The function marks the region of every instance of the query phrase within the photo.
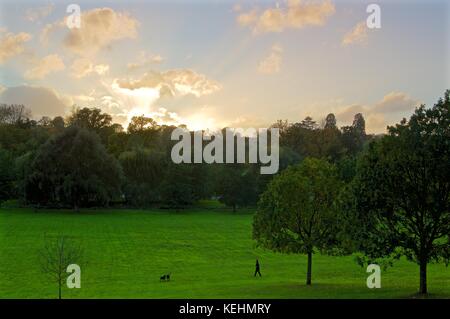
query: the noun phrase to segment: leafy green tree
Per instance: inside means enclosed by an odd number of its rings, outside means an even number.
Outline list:
[[[55,130],[59,131],[63,130],[65,126],[65,122],[63,118],[60,116],[56,116],[58,117],[54,117],[52,121],[51,119],[51,125]]]
[[[356,165],[357,159],[356,157],[348,156],[343,156],[336,164],[336,165],[340,179],[344,182],[346,183],[350,183],[352,181],[356,174]]]
[[[351,126],[346,126],[342,127],[342,141],[345,148],[346,148],[349,155],[354,155],[361,151],[365,143],[368,139],[365,129],[365,121],[363,115],[360,113],[355,114],[353,122]]]
[[[356,206],[360,218],[365,226],[365,237],[361,248],[369,259],[405,256],[419,265],[420,271],[420,285],[419,292],[423,294],[427,293],[427,265],[431,262],[449,261],[450,255],[450,96],[450,91],[446,91],[444,99],[440,99],[432,108],[426,109],[423,105],[417,109],[408,121],[402,120],[400,124],[389,128],[389,133],[380,140],[371,144],[358,166],[356,180]]]
[[[337,128],[336,123],[337,122],[336,119],[335,115],[332,113],[331,113],[327,115],[325,119],[325,123],[324,128],[327,129],[335,129]]]
[[[175,164],[170,161],[165,176],[165,177],[161,185],[161,197],[163,205],[167,207],[179,209],[191,205],[195,201],[193,180],[191,175],[192,169],[192,165],[184,164]]]
[[[155,120],[151,118],[143,116],[133,116],[129,125],[128,126],[128,132],[132,133],[141,132],[147,130],[157,130],[159,126]]]
[[[67,121],[69,126],[78,126],[82,128],[93,130],[99,133],[101,129],[108,127],[112,124],[112,118],[110,114],[102,113],[101,109],[97,108],[89,108],[85,107],[83,108],[75,108],[72,112],[72,114],[68,117]]]
[[[340,183],[334,166],[322,160],[307,158],[301,164],[290,167],[274,178],[260,198],[257,212],[254,217],[253,228],[253,237],[260,246],[280,252],[307,254],[308,260],[306,285],[311,285],[312,269],[312,256],[315,251],[328,252],[338,244],[336,236],[338,227],[338,221],[335,204],[340,188]]]
[[[25,199],[26,197],[25,191],[27,176],[31,175],[31,165],[33,162],[35,155],[35,151],[30,151],[15,158],[14,163],[14,174],[17,180],[15,181],[17,193],[19,199]]]
[[[82,108],[74,108],[71,115],[67,118],[67,126],[75,126],[89,130],[93,131],[100,136],[102,142],[106,145],[110,136],[116,133],[123,131],[123,127],[119,124],[115,123],[112,123],[112,116],[106,113],[102,113],[101,109],[97,108],[89,108],[86,107]],[[59,127],[62,123],[58,123]]]
[[[14,178],[15,180],[14,171],[14,160],[12,154],[8,151],[0,147],[0,202],[4,200],[10,199],[14,197]]]
[[[25,197],[28,202],[44,205],[53,205],[70,206],[74,208],[95,205],[106,205],[119,194],[122,173],[119,163],[112,156],[107,153],[98,136],[94,133],[78,127],[70,127],[59,134],[49,139],[37,152],[30,169],[31,173],[26,177],[25,188]]]
[[[163,153],[152,151],[139,148],[132,151],[125,152],[120,155],[119,160],[123,169],[125,179],[124,188],[124,192],[127,203],[128,203],[134,206],[147,206],[160,200],[160,191],[159,186],[164,178],[164,174],[167,164]]]
[[[308,130],[314,130],[318,128],[318,126],[316,122],[309,116],[308,116],[303,120],[302,120],[300,124],[301,126],[302,127]]]
[[[364,137],[365,137],[366,133],[365,126],[365,120],[362,114],[360,113],[356,113],[358,114],[355,114],[352,126],[354,130],[359,136]]]
[[[235,213],[237,208],[255,204],[257,200],[256,191],[256,181],[255,172],[252,170],[250,165],[235,165],[225,164],[218,170],[218,174],[216,182],[216,193],[219,197],[219,201],[232,208]]]
[[[325,128],[315,131],[315,140],[317,145],[318,153],[317,155],[321,158],[326,158],[333,162],[338,161],[343,155],[345,151],[342,143],[342,139],[341,132],[334,126],[325,124]]]

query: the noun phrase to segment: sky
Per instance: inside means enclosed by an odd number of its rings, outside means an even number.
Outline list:
[[[33,117],[68,115],[74,107],[98,107],[113,116],[113,120],[126,127],[132,116],[141,115],[152,117],[162,124],[186,124],[190,129],[266,127],[280,119],[295,123],[310,115],[319,124],[329,112],[335,113],[339,125],[350,124],[355,113],[363,113],[368,133],[383,133],[387,127],[410,115],[419,104],[433,105],[450,87],[450,6],[445,0],[411,1],[343,1],[322,0],[256,1],[223,0],[115,1],[21,1],[1,0],[0,5],[0,103],[23,104],[30,109]],[[369,28],[366,21],[370,14],[365,11],[371,3],[379,4],[381,28]],[[80,28],[68,28],[67,21],[74,21],[66,11],[69,4],[76,4],[81,8]]]

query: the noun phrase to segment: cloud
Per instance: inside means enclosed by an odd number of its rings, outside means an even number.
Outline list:
[[[16,87],[10,87],[5,89],[0,95],[0,102],[10,104],[22,104],[30,110],[35,119],[44,116],[55,116],[64,115],[73,103],[72,98],[61,95],[54,90],[46,87],[24,86],[18,86]]]
[[[368,34],[368,29],[365,21],[362,21],[357,24],[353,29],[346,34],[344,36],[341,43],[344,46],[350,45],[356,43],[365,43],[367,42]]]
[[[53,24],[48,25],[42,30],[41,38],[44,42],[47,41],[50,34],[57,29],[62,28],[68,32],[65,36],[63,42],[64,46],[76,54],[83,56],[88,56],[93,55],[101,49],[106,48],[116,41],[127,38],[133,39],[137,37],[137,33],[138,21],[126,12],[117,12],[110,8],[98,8],[82,12],[81,17],[81,27],[68,29],[64,21],[59,21]]]
[[[240,12],[242,10],[242,6],[239,4],[234,4],[232,8],[232,11],[236,12]]]
[[[40,7],[34,8],[28,8],[25,14],[25,19],[31,22],[36,22],[45,18],[52,13],[54,8],[54,4],[49,4]]]
[[[366,120],[367,131],[374,133],[384,132],[387,126],[397,122],[401,120],[405,113],[411,113],[415,108],[421,104],[421,102],[408,96],[406,93],[400,92],[391,92],[386,95],[378,102],[371,105],[363,105],[357,104],[341,107],[336,111],[336,117],[340,123],[351,124],[352,121],[355,114],[362,113]]]
[[[280,71],[282,60],[282,56],[283,50],[281,46],[277,45],[273,45],[270,54],[261,61],[258,66],[258,71],[263,74],[272,74],[277,73]]]
[[[158,110],[149,114],[155,121],[161,124],[172,125],[176,125],[185,124],[178,114],[177,113],[168,111],[166,108],[162,107],[161,106]]]
[[[420,104],[420,101],[413,99],[406,94],[402,92],[392,92],[384,96],[382,100],[373,107],[379,112],[387,113],[408,112],[412,111],[414,108]]]
[[[270,8],[263,11],[262,12],[255,8],[246,13],[242,13],[237,16],[237,21],[241,26],[250,27],[252,28],[254,34],[269,32],[281,32],[286,29],[300,29],[307,26],[323,26],[328,18],[335,13],[335,5],[329,0],[318,2],[305,2],[298,0],[289,0],[286,7],[281,7],[277,4],[276,8]]]
[[[34,62],[34,66],[31,70],[26,71],[24,75],[26,79],[42,79],[50,73],[60,71],[65,69],[65,66],[61,58],[57,54],[53,54],[45,57]]]
[[[162,72],[153,71],[145,74],[141,79],[135,80],[116,80],[118,87],[122,89],[133,90],[145,88],[158,90],[160,97],[169,96],[176,96],[193,95],[197,97],[213,93],[221,89],[221,85],[217,82],[209,79],[204,75],[189,69],[175,69]]]
[[[109,72],[109,65],[105,64],[98,64],[96,65],[92,63],[89,59],[83,58],[79,58],[81,59],[76,59],[73,63],[71,67],[71,75],[76,78],[82,78],[92,74],[103,75]]]
[[[8,33],[3,29],[1,33],[0,44],[0,64],[2,64],[11,58],[22,53],[24,50],[23,44],[31,39],[32,37],[29,33],[21,32],[16,34],[12,33]]]
[[[137,61],[138,62],[130,63],[127,66],[128,70],[134,70],[142,68],[150,65],[162,63],[164,59],[161,55],[157,54],[149,54],[144,51],[140,51]]]
[[[253,24],[257,21],[258,17],[258,12],[256,9],[252,9],[252,10],[246,13],[239,14],[236,19],[237,19],[238,24],[242,26],[249,26]]]

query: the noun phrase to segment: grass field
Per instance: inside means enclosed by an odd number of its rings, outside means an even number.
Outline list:
[[[201,209],[179,212],[162,211],[116,210],[83,211],[79,213],[68,211],[37,211],[22,209],[0,209],[0,298],[57,298],[57,286],[45,280],[37,262],[37,252],[44,243],[44,234],[51,235],[63,234],[76,237],[84,248],[84,255],[88,263],[82,267],[81,289],[63,289],[63,298],[405,298],[413,296],[418,288],[418,268],[415,264],[402,260],[382,273],[382,289],[367,289],[365,270],[356,264],[353,257],[333,257],[313,255],[313,286],[305,287],[306,257],[301,255],[284,255],[256,249],[251,238],[252,212],[233,213],[223,210],[211,210]],[[450,269],[442,265],[429,265],[428,280],[431,297],[450,298]],[[255,257],[260,259],[263,278],[253,278]],[[172,281],[160,283],[159,276],[167,272],[172,272]]]

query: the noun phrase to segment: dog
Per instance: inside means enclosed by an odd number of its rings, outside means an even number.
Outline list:
[[[165,281],[170,281],[170,277],[171,273],[167,274],[166,274],[160,277],[160,282]]]

